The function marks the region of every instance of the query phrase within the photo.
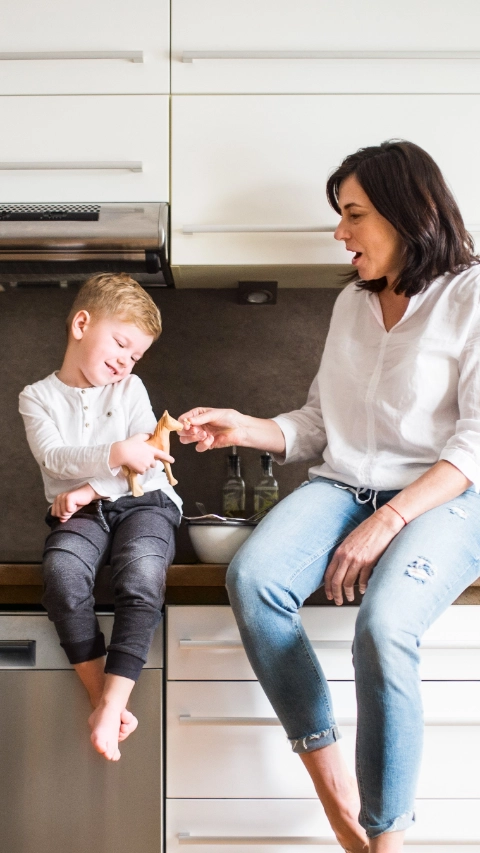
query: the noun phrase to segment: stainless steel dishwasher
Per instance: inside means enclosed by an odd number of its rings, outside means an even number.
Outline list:
[[[42,612],[1,612],[0,617],[0,846],[2,853],[153,853],[160,853],[162,846],[162,676],[163,656],[161,629],[157,632],[147,664],[132,695],[131,710],[139,716],[139,728],[121,747],[122,757],[118,763],[108,762],[95,752],[90,742],[88,725],[89,701],[59,645],[54,628]],[[100,621],[107,640],[111,631],[112,615],[102,615]]]

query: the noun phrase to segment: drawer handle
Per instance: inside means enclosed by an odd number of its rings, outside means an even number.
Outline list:
[[[296,836],[203,836],[180,832],[177,836],[179,844],[218,845],[293,845],[304,845],[333,846],[337,844],[333,837]],[[409,837],[403,841],[405,845],[416,846],[475,846],[480,844],[480,839],[456,839],[438,838],[416,839]]]
[[[243,649],[243,644],[239,641],[225,641],[180,639],[179,642],[179,647],[186,650],[191,649],[207,649],[238,650]],[[421,645],[421,650],[480,650],[480,644],[472,644],[460,642],[461,643],[439,644],[441,643],[431,644],[427,643]],[[312,640],[311,644],[314,649],[351,649],[353,640]]]
[[[143,163],[140,161],[86,161],[44,162],[38,161],[12,162],[0,162],[0,170],[5,171],[39,171],[74,170],[102,170],[106,171],[115,170],[119,170],[137,172],[143,172]]]
[[[183,649],[210,649],[233,650],[238,650],[243,649],[243,644],[239,641],[231,640],[217,641],[209,640],[181,639],[178,646]],[[322,649],[351,649],[352,644],[352,640],[329,640],[323,641],[319,640],[315,640],[310,642],[313,648]]]
[[[216,717],[212,716],[204,717],[199,717],[183,714],[178,717],[180,724],[195,725],[222,725],[245,726],[281,726],[280,721],[275,717]],[[459,727],[464,726],[469,727],[480,726],[480,718],[450,718],[426,718],[424,722],[425,726],[430,727]],[[347,727],[356,725],[356,717],[337,718],[337,725]]]
[[[137,63],[144,63],[144,58],[143,51],[53,51],[41,52],[30,51],[26,52],[0,52],[0,61],[37,60],[122,60]]]
[[[398,51],[394,50],[380,51],[358,51],[354,50],[338,51],[299,50],[295,51],[241,50],[226,50],[222,51],[183,51],[181,61],[185,63],[191,63],[198,60],[326,60],[418,60],[480,60],[480,51],[418,51],[414,50]]]
[[[36,641],[32,640],[0,640],[0,667],[34,667],[36,663]]]
[[[182,233],[190,235],[197,233],[332,233],[336,230],[336,226],[332,225],[324,226],[304,226],[274,225],[201,225],[191,224],[182,226]]]

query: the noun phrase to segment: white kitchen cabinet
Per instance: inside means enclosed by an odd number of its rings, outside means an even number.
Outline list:
[[[255,682],[177,682],[168,684],[167,703],[167,797],[290,798],[315,796],[313,785],[301,762],[291,749],[284,732],[259,684]],[[448,682],[422,682],[425,723],[423,760],[418,789],[418,797],[480,798],[480,778],[477,770],[480,763],[480,682],[457,682],[454,687]],[[356,702],[353,682],[332,681],[330,685],[335,716],[342,735],[340,744],[352,773],[354,769]]]
[[[169,93],[170,5],[168,0],[139,0],[134,4],[126,0],[53,0],[16,0],[15,4],[2,1],[0,39],[0,95],[27,94]]]
[[[375,145],[388,138],[406,138],[425,148],[438,163],[455,194],[467,226],[476,232],[480,227],[479,203],[480,177],[472,166],[477,160],[477,141],[480,135],[480,95],[286,95],[184,96],[172,98],[172,255],[174,264],[195,265],[218,264],[323,264],[350,263],[351,256],[331,233],[339,219],[326,200],[325,180],[346,155],[364,146]]]
[[[204,799],[190,800],[175,799],[167,801],[166,822],[166,853],[179,853],[187,848],[194,853],[201,853],[212,848],[218,853],[251,853],[253,849],[259,853],[302,853],[307,846],[330,853],[338,853],[339,849],[319,801],[310,799],[286,800],[212,800]],[[438,844],[443,853],[457,853],[461,850],[471,853],[480,853],[480,834],[478,826],[478,811],[480,802],[476,800],[456,800],[450,801],[430,799],[416,801],[416,822],[407,835],[408,850],[412,853],[424,853],[428,850],[436,850]],[[444,844],[447,839],[451,840],[451,845]]]
[[[476,0],[460,0],[456,3],[439,3],[435,0],[397,0],[380,6],[378,0],[325,0],[298,0],[294,5],[288,0],[247,0],[240,4],[232,0],[172,0],[172,91],[176,93],[229,93],[454,92],[479,92],[480,58],[477,33],[480,27],[480,6]],[[398,52],[404,53],[404,58],[395,57]]]
[[[3,202],[95,201],[115,202],[169,201],[169,109],[168,96],[125,95],[115,96],[0,97],[0,123],[3,129],[0,139],[0,197]]]
[[[192,681],[229,681],[254,680],[255,676],[246,657],[232,611],[228,606],[169,606],[168,611],[167,650],[167,672],[169,680]],[[424,635],[421,653],[421,679],[439,681],[480,680],[480,613],[476,605],[449,607]],[[300,611],[303,624],[319,658],[327,678],[335,680],[350,680],[354,678],[351,650],[358,607],[305,607]]]

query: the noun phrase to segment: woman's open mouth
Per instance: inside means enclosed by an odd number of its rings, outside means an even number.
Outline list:
[[[363,253],[361,252],[355,252],[355,253],[352,259],[352,264],[354,264],[354,265],[359,261],[362,256]]]

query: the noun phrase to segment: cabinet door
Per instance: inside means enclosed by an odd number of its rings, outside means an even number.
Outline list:
[[[281,797],[293,798],[314,796],[313,786],[298,757],[291,750],[285,734],[259,684],[254,682],[170,683],[167,689],[167,797]],[[425,682],[422,686],[425,720],[425,742],[418,791],[418,797],[480,798],[480,779],[478,773],[480,758],[480,684],[469,682],[446,683]],[[342,737],[340,744],[352,772],[354,767],[356,704],[353,682],[330,682],[333,706]]]
[[[252,849],[258,853],[303,853],[305,846],[331,853],[338,853],[339,849],[320,803],[316,799],[280,800],[181,800],[167,800],[166,815],[166,834],[167,853],[180,853],[187,845],[191,853],[201,853],[212,848],[218,853],[252,853]],[[446,853],[457,853],[461,850],[467,850],[471,853],[480,853],[480,834],[478,828],[479,800],[424,800],[418,799],[415,806],[416,822],[407,835],[408,850],[412,853],[425,853],[425,849],[440,849]]]
[[[178,264],[302,264],[351,263],[351,254],[332,236],[338,217],[326,202],[325,185],[328,176],[347,154],[367,145],[376,145],[388,138],[406,138],[425,148],[438,163],[455,194],[466,223],[472,230],[480,228],[480,177],[472,166],[477,160],[477,140],[480,135],[480,95],[450,95],[277,96],[257,95],[229,97],[219,96],[179,96],[173,99],[172,164],[173,263]]]
[[[15,3],[2,2],[0,41],[0,94],[168,93],[169,89],[169,63],[170,29],[168,0],[139,0],[133,5],[127,0],[39,0],[16,0]]]
[[[480,7],[477,0],[460,0],[456,3],[439,3],[434,0],[395,0],[379,7],[378,0],[345,0],[322,2],[315,0],[297,0],[294,6],[287,0],[246,0],[240,4],[232,0],[172,0],[172,84],[174,92],[236,92],[308,93],[323,92],[442,92],[477,91],[480,68],[477,33],[480,26]]]
[[[227,606],[170,606],[168,610],[167,629],[168,645],[167,672],[169,680],[254,680],[255,676],[246,658],[232,611]],[[421,676],[423,680],[450,681],[480,679],[480,616],[478,606],[451,606],[425,634],[422,641],[421,662]],[[354,676],[351,651],[358,608],[354,607],[305,607],[300,611],[303,624],[328,680],[352,680]]]
[[[0,121],[3,131],[0,140],[0,197],[3,202],[104,201],[167,201],[169,191],[168,146],[168,96],[123,96],[69,97],[54,97],[0,98]]]

